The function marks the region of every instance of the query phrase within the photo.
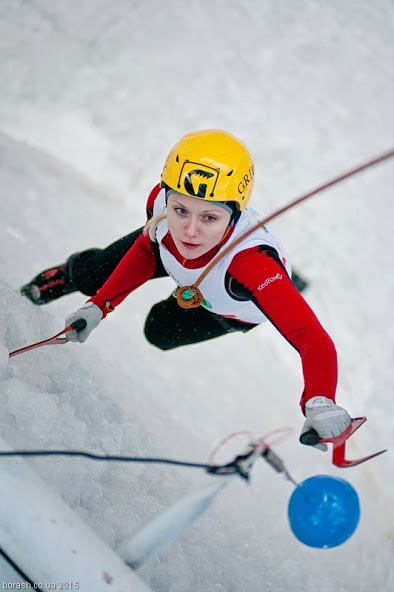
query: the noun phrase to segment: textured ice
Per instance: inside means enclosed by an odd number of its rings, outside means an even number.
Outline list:
[[[9,354],[8,350],[4,345],[0,344],[0,377],[4,376],[5,373],[8,365]]]
[[[0,22],[2,91],[0,99],[0,423],[1,435],[14,447],[77,448],[99,453],[165,456],[203,462],[220,439],[234,430],[248,429],[259,435],[274,428],[291,425],[295,434],[277,449],[298,481],[319,473],[339,475],[325,455],[298,445],[297,436],[303,420],[298,408],[302,379],[297,353],[270,327],[173,352],[161,352],[148,345],[141,334],[147,308],[172,291],[171,281],[152,282],[127,299],[83,345],[48,346],[8,360],[6,352],[51,336],[63,327],[64,317],[86,300],[79,294],[39,308],[18,296],[19,286],[46,266],[62,262],[73,251],[107,244],[144,223],[144,196],[158,179],[167,151],[183,132],[207,126],[227,129],[247,141],[256,159],[255,208],[265,213],[392,145],[393,59],[392,3],[362,1],[242,2],[213,0],[206,15],[205,3],[153,0],[148,3],[82,1],[72,12],[67,3],[39,2],[13,4],[12,10],[3,9]],[[393,291],[392,256],[393,184],[392,165],[383,165],[317,197],[275,221],[275,228],[292,254],[293,263],[311,283],[306,297],[337,344],[340,363],[338,398],[354,416],[367,414],[368,422],[349,442],[349,456],[356,457],[388,446],[390,452],[345,474],[359,494],[362,514],[359,528],[346,545],[327,551],[311,550],[294,539],[286,522],[286,509],[292,486],[264,464],[255,468],[249,488],[243,482],[223,492],[213,507],[181,537],[152,557],[139,571],[155,592],[257,592],[305,592],[388,591],[394,589],[393,555],[394,505],[392,405],[394,333],[390,324]],[[186,494],[212,484],[214,479],[194,470],[59,458],[28,460],[101,537],[114,548]],[[9,568],[0,563],[0,574],[9,582]]]

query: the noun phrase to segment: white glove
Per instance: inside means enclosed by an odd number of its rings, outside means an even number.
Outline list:
[[[305,409],[306,420],[301,431],[300,442],[306,444],[301,437],[310,430],[315,430],[320,439],[330,438],[338,436],[351,424],[351,419],[347,411],[341,407],[337,405],[330,399],[326,397],[314,397],[306,402]],[[327,444],[323,443],[311,444],[324,451],[327,450]]]
[[[82,319],[85,320],[86,324],[84,328],[80,330],[73,330],[66,333],[68,340],[82,343],[86,341],[93,329],[95,329],[99,324],[102,318],[103,314],[100,308],[93,303],[87,303],[75,312],[66,317],[66,327],[78,319]]]

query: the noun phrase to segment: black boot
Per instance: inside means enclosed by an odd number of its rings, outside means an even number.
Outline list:
[[[64,295],[77,291],[72,282],[69,276],[66,263],[61,265],[47,269],[39,274],[28,283],[20,288],[20,293],[30,299],[34,304],[39,305],[48,303]]]

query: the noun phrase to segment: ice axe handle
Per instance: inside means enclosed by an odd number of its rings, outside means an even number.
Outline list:
[[[352,418],[350,425],[340,434],[338,436],[330,438],[320,438],[314,429],[309,430],[300,436],[301,443],[312,446],[321,443],[333,443],[333,454],[332,461],[335,466],[340,467],[350,467],[358,465],[379,455],[387,450],[383,450],[356,460],[346,460],[345,455],[345,444],[347,439],[366,421],[367,417],[360,417],[356,418]]]
[[[80,319],[76,319],[72,324],[71,322],[70,327],[74,330],[79,331],[85,328],[86,326],[86,320],[81,318],[78,318]]]
[[[300,442],[305,445],[314,446],[318,444],[320,440],[320,438],[316,430],[314,429],[310,429],[310,430],[302,434],[301,435],[299,439]]]
[[[72,323],[70,325],[54,336],[48,339],[30,345],[19,349],[9,353],[9,357],[12,357],[42,346],[44,345],[57,344],[64,344],[68,342],[67,337],[60,337],[71,330],[81,331],[86,325],[85,319],[79,318]]]

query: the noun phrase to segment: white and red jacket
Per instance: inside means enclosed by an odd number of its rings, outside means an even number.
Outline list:
[[[269,228],[266,226],[257,230],[235,247],[220,260],[208,274],[199,286],[204,298],[203,306],[216,314],[250,324],[259,324],[268,320],[263,311],[250,299],[235,299],[229,290],[227,274],[232,261],[237,254],[255,247],[271,247],[277,253],[288,274],[291,275],[291,269],[287,255],[277,239]],[[171,246],[167,247],[164,240],[168,233],[167,219],[163,219],[157,226],[156,237],[159,247],[161,261],[168,275],[181,287],[194,285],[206,266],[206,262],[202,266],[190,268],[184,265],[183,261],[178,260]],[[230,246],[242,234],[256,224],[261,218],[254,210],[245,209],[240,218],[225,242],[222,242],[217,254]],[[163,188],[158,195],[154,204],[153,215],[166,213],[165,191]],[[256,274],[257,289],[261,291],[266,287],[267,283],[279,280],[287,273],[283,271],[262,282],[259,281],[259,273]]]
[[[213,269],[199,287],[212,312],[248,323],[256,324],[269,320],[292,346],[298,351],[301,357],[305,386],[301,401],[302,411],[307,400],[316,396],[325,396],[334,400],[337,382],[337,358],[334,344],[309,306],[293,285],[289,276],[291,271],[286,252],[268,227],[255,232],[222,259]],[[96,295],[89,300],[101,308],[104,316],[125,299],[128,294],[153,277],[158,264],[162,264],[169,275],[180,285],[192,285],[213,257],[259,219],[253,210],[245,209],[236,225],[227,232],[219,245],[197,259],[184,259],[177,250],[168,229],[166,220],[160,221],[156,233],[159,249],[143,232]],[[147,206],[148,216],[166,211],[164,192],[156,185],[148,199]]]

